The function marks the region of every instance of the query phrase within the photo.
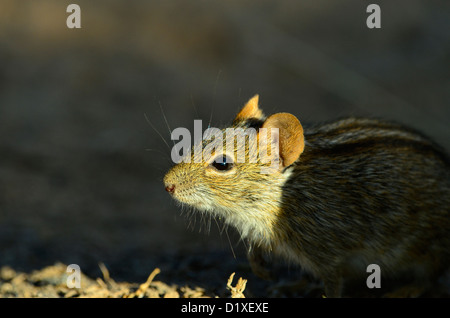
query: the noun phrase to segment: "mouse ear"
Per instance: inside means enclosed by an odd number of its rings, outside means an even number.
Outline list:
[[[283,168],[288,166],[295,162],[304,150],[304,140],[303,129],[301,123],[294,115],[287,113],[277,113],[269,116],[261,128],[278,128],[279,132],[278,136],[279,148],[279,154]]]
[[[258,103],[259,99],[259,95],[256,95],[250,99],[237,115],[233,122],[235,122],[249,119],[250,118],[263,119],[264,117],[263,113],[262,112],[259,108]]]

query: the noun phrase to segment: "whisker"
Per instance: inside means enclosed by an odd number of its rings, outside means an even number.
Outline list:
[[[160,108],[162,114],[167,127],[170,133],[171,136],[172,134],[172,132],[167,120],[167,118],[165,114],[162,106],[161,101],[158,100],[158,101]],[[175,142],[173,139],[172,141],[175,147]]]
[[[201,212],[203,213],[200,213],[200,220],[199,233],[203,232],[202,231],[202,226],[204,226],[206,231],[206,223],[205,213]]]
[[[156,149],[147,148],[143,150],[151,152],[156,152],[165,156],[167,160],[168,158],[169,162],[171,159],[172,158],[168,157],[167,153],[164,153],[163,151]]]
[[[213,99],[211,108],[211,112],[208,127],[210,127],[211,126],[213,113],[214,108],[215,104],[215,100],[216,96],[218,83],[222,70],[219,69],[216,79],[213,91]]]
[[[236,255],[233,248],[229,235],[227,230],[228,228],[228,226],[225,230],[226,236],[228,240],[232,254],[233,254],[234,259],[236,259]]]
[[[222,235],[225,230],[225,234],[227,238],[227,240],[234,258],[236,259],[236,255],[233,248],[232,243],[227,230],[228,228],[228,224],[225,223],[224,222],[222,228],[219,224],[216,217],[213,218],[219,230],[220,235]]]
[[[190,94],[191,103],[193,107],[196,114],[196,118],[200,118],[197,108],[195,105],[192,94]]]
[[[161,138],[166,145],[169,149],[170,150],[171,148],[165,139],[162,135],[155,127],[150,121],[147,116],[145,112],[144,115],[144,116],[147,122],[153,129]]]
[[[209,218],[207,220],[205,218],[206,223],[205,221],[206,232],[208,234],[210,234],[211,226],[211,220],[212,216],[213,215],[209,214]]]

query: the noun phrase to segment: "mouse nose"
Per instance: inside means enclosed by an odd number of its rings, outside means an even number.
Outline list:
[[[171,185],[167,185],[165,188],[165,190],[171,194],[173,194],[175,190],[175,185],[173,184],[169,184]]]

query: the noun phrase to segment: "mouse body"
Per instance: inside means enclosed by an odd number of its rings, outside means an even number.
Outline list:
[[[322,280],[326,297],[341,297],[345,280],[364,275],[369,264],[377,264],[384,276],[394,278],[408,272],[412,286],[420,286],[420,293],[450,266],[450,159],[441,147],[417,131],[396,123],[367,118],[348,118],[304,127],[293,114],[279,113],[266,117],[259,107],[257,94],[240,110],[229,128],[248,130],[252,132],[244,135],[245,144],[235,141],[226,143],[227,129],[220,130],[223,138],[216,137],[202,143],[202,150],[208,149],[211,154],[200,161],[189,160],[176,164],[164,177],[165,188],[177,202],[221,218],[236,229],[249,244],[249,258],[254,269],[258,272],[261,252],[281,257],[300,266]],[[219,142],[214,149],[208,148],[212,141]],[[244,160],[238,158],[244,152]]]

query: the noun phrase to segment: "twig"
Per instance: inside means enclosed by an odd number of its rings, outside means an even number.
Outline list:
[[[245,296],[243,293],[246,287],[247,280],[240,277],[237,282],[235,287],[234,287],[231,285],[234,278],[235,273],[233,272],[230,276],[227,283],[227,288],[230,290],[232,299],[233,298],[245,298]]]

